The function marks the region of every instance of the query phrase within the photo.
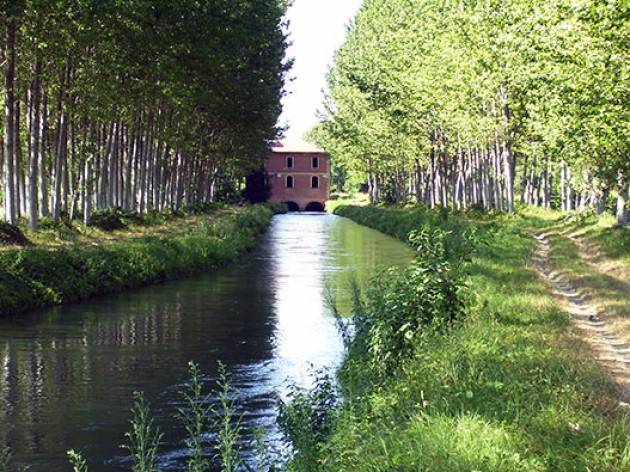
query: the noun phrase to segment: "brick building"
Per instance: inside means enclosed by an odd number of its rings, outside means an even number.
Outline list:
[[[328,199],[329,195],[330,174],[329,169],[329,157],[323,150],[309,143],[301,142],[277,141],[271,147],[266,164],[266,168],[271,186],[271,194],[269,201],[273,203],[287,203],[290,211],[324,211],[325,203]]]

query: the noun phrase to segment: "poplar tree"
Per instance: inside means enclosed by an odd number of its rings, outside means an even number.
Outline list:
[[[506,0],[448,1],[426,0],[366,0],[348,31],[347,39],[338,52],[328,79],[329,93],[325,103],[325,120],[313,130],[313,135],[356,180],[367,181],[371,201],[405,201],[412,197],[431,206],[475,207],[513,212],[516,201],[548,207],[556,204],[565,210],[593,207],[602,212],[610,190],[618,195],[618,222],[622,225],[626,223],[629,166],[628,149],[629,57],[629,5],[623,1]]]
[[[283,26],[285,0],[186,0],[175,2],[160,0],[4,0],[0,5],[4,87],[2,194],[5,220],[12,223],[25,216],[34,231],[40,218],[82,217],[89,223],[91,211],[118,208],[143,213],[154,210],[179,209],[214,200],[219,185],[238,187],[248,173],[260,167],[268,144],[279,134],[276,125],[288,65],[284,58],[287,44]]]

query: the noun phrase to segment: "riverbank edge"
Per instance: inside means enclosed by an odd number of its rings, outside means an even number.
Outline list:
[[[383,384],[371,386],[369,367],[349,353],[339,374],[344,400],[333,434],[321,447],[319,470],[341,471],[360,470],[556,470],[622,470],[630,465],[630,445],[627,439],[630,418],[626,410],[617,406],[618,388],[589,355],[589,348],[577,339],[568,322],[567,316],[555,304],[551,295],[530,266],[533,243],[519,218],[494,215],[481,217],[475,223],[488,226],[491,242],[481,249],[471,271],[471,283],[477,295],[479,308],[461,327],[446,336],[430,340],[424,348],[430,351],[418,352],[418,361],[407,365]],[[478,215],[451,214],[414,207],[340,206],[334,213],[406,242],[409,231],[427,223],[450,220],[469,225]]]
[[[99,245],[76,244],[57,248],[30,247],[0,252],[0,316],[5,317],[17,315],[32,310],[81,301],[90,298],[195,275],[207,270],[216,269],[255,247],[259,237],[268,227],[274,214],[284,212],[278,207],[267,205],[249,205],[240,207],[233,207],[228,211],[203,217],[200,225],[183,234],[137,238]]]

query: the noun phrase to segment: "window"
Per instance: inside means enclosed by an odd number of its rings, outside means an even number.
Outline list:
[[[319,158],[317,157],[313,157],[312,160],[312,168],[316,169],[317,168],[319,167]]]
[[[292,176],[287,176],[286,179],[286,188],[293,188],[294,186],[294,177]]]
[[[286,168],[291,169],[294,167],[294,158],[290,156],[286,158]]]
[[[319,177],[315,176],[314,175],[311,179],[311,187],[314,189],[319,188]]]

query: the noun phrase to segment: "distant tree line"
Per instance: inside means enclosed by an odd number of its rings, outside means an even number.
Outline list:
[[[1,0],[2,56],[4,107],[2,123],[2,196],[5,221],[12,223],[25,216],[34,231],[41,217],[81,216],[88,222],[93,211],[117,207],[142,213],[151,210],[175,209],[213,200],[220,191],[228,191],[251,171],[260,168],[268,142],[276,137],[281,95],[288,64],[284,59],[287,42],[282,23],[286,0]]]
[[[330,94],[326,102],[326,120],[313,131],[313,137],[330,152],[347,172],[367,181],[371,201],[405,201],[412,197],[431,206],[476,207],[511,212],[519,198],[524,203],[567,210],[593,207],[603,212],[609,195],[616,195],[618,224],[626,225],[629,180],[630,96],[630,3],[619,0],[545,0],[366,0],[351,27],[328,78]]]

